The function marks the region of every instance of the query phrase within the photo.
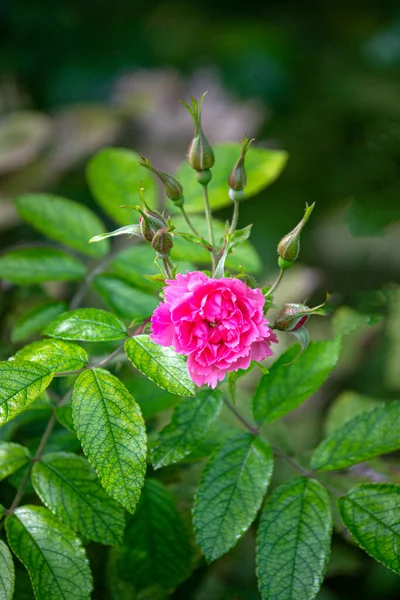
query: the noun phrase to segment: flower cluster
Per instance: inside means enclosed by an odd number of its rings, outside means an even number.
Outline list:
[[[199,386],[206,384],[214,388],[225,376],[228,372],[248,368],[252,360],[260,361],[272,354],[270,344],[278,339],[268,326],[268,322],[263,313],[265,299],[260,289],[250,289],[241,281],[235,278],[213,279],[200,272],[188,272],[184,275],[178,274],[174,280],[167,280],[164,290],[165,301],[160,304],[153,314],[151,321],[152,332],[151,337],[156,343],[165,346],[173,346],[176,352],[188,356],[188,367],[191,378]]]

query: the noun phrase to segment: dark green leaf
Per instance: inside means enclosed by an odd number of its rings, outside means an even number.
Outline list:
[[[171,423],[164,428],[159,434],[156,444],[152,452],[152,461],[155,469],[177,462],[190,453],[196,447],[198,443],[206,434],[210,426],[217,417],[222,407],[222,397],[220,393],[216,391],[204,390],[206,391],[199,392],[196,398],[183,398],[175,409],[173,414]]]
[[[109,494],[129,511],[134,512],[143,485],[146,468],[146,429],[139,407],[124,385],[114,376],[102,369],[92,369],[80,374],[75,384],[72,400],[73,418],[76,431],[84,452],[90,463],[99,475],[101,483]]]
[[[28,449],[18,444],[9,442],[0,442],[0,480],[4,479],[28,463],[30,459],[30,454]]]
[[[263,512],[258,532],[257,551],[257,573],[262,600],[313,600],[318,593],[329,558],[332,521],[329,497],[322,485],[313,479],[298,477],[287,482],[274,491]]]
[[[59,250],[43,247],[33,247],[14,250],[0,257],[0,277],[12,283],[22,284],[39,283],[49,281],[69,281],[83,278],[86,273],[86,268],[79,260]]]
[[[247,182],[244,199],[250,198],[275,181],[285,166],[288,156],[286,152],[278,150],[268,150],[251,146],[247,152],[246,159]],[[227,179],[240,153],[241,143],[224,143],[214,146],[215,162],[212,172],[213,176],[209,185],[210,191],[210,201],[212,209],[217,209],[233,205],[228,193]],[[176,176],[183,186],[186,200],[185,207],[188,212],[201,212],[204,208],[203,194],[201,188],[193,175],[193,171],[186,160],[178,169]]]
[[[356,237],[380,235],[384,235],[384,228],[388,225],[400,219],[400,209],[398,197],[398,189],[392,190],[389,187],[387,192],[379,193],[379,195],[372,193],[365,195],[360,199],[357,198],[353,199],[347,212],[343,218],[351,234]]]
[[[72,411],[72,403],[68,403],[63,405],[55,407],[55,412],[58,422],[70,432],[75,433],[75,430],[73,422]]]
[[[0,539],[0,598],[3,600],[12,600],[14,592],[15,577],[15,573],[14,566],[11,554],[9,549],[7,545]]]
[[[26,346],[17,352],[15,356],[16,360],[34,361],[47,367],[49,371],[56,373],[59,372],[79,370],[87,365],[88,361],[88,356],[85,350],[80,346],[76,344],[59,340],[42,340],[32,343]]]
[[[89,244],[89,239],[104,232],[104,225],[94,212],[85,206],[74,201],[49,194],[25,194],[15,200],[19,215],[32,226],[48,237],[64,244],[90,256],[103,257],[109,251],[109,245],[106,241],[93,246]]]
[[[157,298],[135,288],[124,280],[107,274],[96,276],[93,282],[93,287],[101,296],[114,312],[120,317],[124,319],[131,320],[135,318],[145,318],[151,315],[159,302]]]
[[[159,290],[159,286],[155,285],[144,278],[145,275],[155,275],[160,272],[154,262],[155,256],[155,252],[150,244],[136,244],[123,250],[115,256],[108,266],[108,270],[129,282],[135,287],[150,291]]]
[[[187,534],[183,522],[169,493],[160,483],[152,479],[146,479],[138,506],[134,516],[129,517],[125,534],[123,546],[117,550],[120,570],[128,580],[134,583],[141,589],[156,582],[169,589],[176,587],[189,573],[190,561],[190,548]]]
[[[337,337],[332,340],[322,342],[310,343],[307,349],[293,362],[289,365],[285,366],[295,358],[299,351],[297,345],[291,347],[279,357],[269,370],[269,374],[265,375],[260,379],[253,401],[253,412],[257,423],[270,422],[278,419],[297,407],[321,387],[336,364],[340,355],[341,345],[341,337]]]
[[[184,357],[176,353],[172,348],[160,346],[151,340],[148,335],[139,335],[127,340],[125,344],[125,351],[132,364],[147,377],[162,388],[174,394],[194,396],[196,391],[196,387],[189,375],[186,363]]]
[[[313,455],[311,463],[312,468],[324,471],[340,469],[398,449],[400,448],[400,401],[389,403],[359,415],[349,421],[342,427],[336,430],[318,446]]]
[[[73,454],[61,452],[44,455],[40,462],[35,464],[32,473],[32,482],[35,490],[44,504],[67,525],[90,539],[105,544],[116,544],[122,540],[125,524],[123,508],[109,496],[104,491],[95,473],[84,458]]]
[[[12,550],[28,570],[36,598],[42,600],[90,600],[92,588],[92,579],[88,561],[83,547],[78,537],[45,508],[34,506],[25,506],[16,509],[13,515],[7,518],[6,523],[7,537]]]
[[[87,173],[87,178],[90,189],[94,197],[102,208],[113,220],[122,225],[130,225],[132,221],[132,211],[128,209],[121,209],[120,205],[129,204],[136,205],[140,203],[139,188],[144,187],[146,202],[151,206],[155,206],[156,200],[156,187],[153,179],[148,171],[139,167],[140,156],[131,150],[120,148],[106,148],[95,155],[88,164]]]
[[[230,438],[212,457],[204,469],[194,508],[194,525],[198,544],[209,562],[215,560],[230,550],[237,542],[240,536],[248,529],[261,505],[272,473],[273,465],[273,456],[269,445],[260,437],[247,433]]]
[[[58,317],[45,328],[42,333],[51,337],[60,338],[66,340],[75,340],[96,342],[123,339],[126,335],[126,326],[113,314],[103,310],[92,308],[80,308],[63,314]]]
[[[34,334],[42,330],[44,327],[58,316],[67,310],[67,303],[56,301],[48,301],[27,311],[17,319],[11,333],[11,338],[12,342],[18,342],[26,339],[30,337]]]
[[[0,362],[0,379],[1,383],[0,392],[0,426],[13,418],[20,413],[47,388],[51,381],[53,376],[46,367],[32,362],[24,361],[8,361],[4,362]]]
[[[382,405],[382,400],[380,400],[359,394],[353,391],[343,391],[330,405],[329,410],[325,424],[325,430],[327,435],[329,435],[349,421],[360,414]]]
[[[359,545],[370,555],[390,569],[400,575],[400,555],[398,551],[400,543],[399,509],[400,497],[400,486],[386,483],[384,484],[367,484],[356,487],[338,501],[339,510],[344,523]]]

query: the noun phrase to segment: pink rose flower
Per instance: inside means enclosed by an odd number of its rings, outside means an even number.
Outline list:
[[[160,304],[153,313],[151,321],[151,339],[160,345],[173,347],[176,352],[188,356],[188,367],[191,378],[199,386],[206,384],[214,388],[225,376],[228,372],[248,368],[251,361],[260,361],[273,354],[269,344],[279,341],[268,326],[268,322],[263,313],[264,297],[260,289],[249,289],[240,279],[230,278],[218,279],[210,278],[201,272],[188,272],[184,275],[178,274],[175,280],[167,280],[164,290],[165,301]]]

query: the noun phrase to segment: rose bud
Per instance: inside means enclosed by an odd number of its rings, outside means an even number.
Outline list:
[[[246,136],[244,136],[240,155],[228,178],[228,183],[230,188],[229,195],[232,201],[239,201],[243,199],[244,195],[243,191],[246,185],[247,181],[245,167],[245,158],[249,147],[252,141]]]
[[[194,120],[195,130],[195,136],[190,144],[188,152],[188,160],[191,167],[199,173],[198,178],[199,182],[203,185],[206,185],[211,179],[211,173],[209,170],[214,166],[215,158],[212,148],[204,134],[202,129],[201,118],[202,108],[205,96],[203,93],[200,103],[192,96],[192,106],[183,101],[182,102]]]
[[[288,303],[283,305],[275,319],[274,327],[279,330],[292,332],[296,331],[305,325],[311,315],[316,315],[325,316],[323,309],[325,305],[326,301],[325,302],[313,308],[310,308],[305,305],[294,303]]]
[[[166,196],[171,200],[178,206],[183,206],[184,203],[183,188],[179,181],[172,176],[152,166],[149,160],[143,157],[139,165],[156,174],[162,183]]]
[[[278,251],[279,257],[278,262],[281,269],[285,269],[289,268],[299,255],[300,247],[300,235],[303,228],[310,216],[315,205],[315,202],[310,206],[306,205],[306,210],[303,218],[297,226],[289,233],[282,238],[278,245]]]
[[[153,249],[157,252],[160,258],[167,258],[173,246],[173,240],[167,228],[163,228],[158,230],[155,234],[152,241],[152,245]]]

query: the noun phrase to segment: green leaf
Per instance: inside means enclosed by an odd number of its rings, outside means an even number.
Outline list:
[[[191,379],[189,375],[186,362],[183,356],[179,355],[170,347],[164,347],[159,345],[152,341],[148,335],[139,335],[127,340],[125,344],[125,351],[127,356],[134,366],[148,378],[153,381],[160,387],[174,394],[194,396],[197,388]]]
[[[33,361],[43,365],[47,367],[49,371],[54,372],[74,371],[85,367],[88,362],[88,356],[85,350],[80,346],[76,344],[59,340],[41,340],[27,345],[16,353],[14,358],[18,360]]]
[[[247,183],[244,193],[244,199],[250,198],[275,181],[285,166],[288,156],[286,152],[278,150],[269,150],[250,146],[246,156],[246,165]],[[215,155],[215,165],[212,170],[212,179],[209,185],[210,191],[210,201],[213,210],[233,205],[229,197],[227,179],[240,154],[241,148],[241,143],[223,143],[213,147]],[[185,161],[178,169],[176,177],[183,185],[186,202],[185,207],[188,213],[201,212],[205,209],[201,187],[198,183],[189,164]]]
[[[18,444],[9,442],[0,442],[0,480],[2,480],[10,475],[28,463],[30,459],[30,454],[28,449]]]
[[[75,383],[72,400],[74,426],[85,454],[98,475],[103,486],[109,494],[129,511],[134,512],[144,480],[146,468],[146,429],[139,407],[124,385],[115,377],[103,369],[94,369],[82,372]]]
[[[135,515],[128,517],[123,546],[117,549],[118,562],[121,573],[125,573],[125,577],[141,588],[157,583],[168,589],[175,588],[189,573],[191,555],[187,532],[170,493],[158,482],[152,479],[146,479],[138,506]]]
[[[354,198],[351,203],[349,208],[344,217],[344,221],[350,232],[355,237],[384,235],[384,228],[388,225],[400,219],[400,209],[398,199],[398,191],[397,186],[394,191],[389,185],[387,189],[377,195],[373,192],[366,194],[361,198]]]
[[[16,342],[22,341],[30,337],[34,334],[40,331],[49,323],[62,313],[67,310],[67,305],[65,302],[53,301],[48,301],[31,309],[20,316],[15,323],[11,333],[11,341],[15,343]]]
[[[318,593],[329,558],[332,521],[329,497],[323,486],[315,480],[302,477],[298,477],[290,480],[275,490],[265,506],[259,527],[257,545],[257,574],[262,600],[313,600]]]
[[[56,406],[54,410],[58,421],[61,425],[69,431],[75,434],[75,430],[73,422],[72,411],[72,405],[69,401],[67,404],[59,405],[61,406]]]
[[[145,275],[155,275],[160,272],[154,262],[155,257],[155,253],[150,244],[136,244],[123,250],[115,256],[108,266],[108,271],[133,284],[134,287],[138,287],[145,290],[155,291],[159,291],[159,286],[155,285],[144,278]]]
[[[239,271],[241,266],[245,272],[256,274],[261,272],[263,267],[262,262],[258,254],[250,242],[245,241],[231,251],[226,258],[225,267],[234,271]],[[210,265],[210,252],[204,248],[194,244],[184,239],[179,235],[174,235],[174,245],[171,251],[171,257],[174,261],[179,260],[184,260],[199,264]],[[208,235],[208,227],[205,218],[196,215],[191,217],[191,221],[202,237],[207,239]],[[216,240],[218,244],[224,238],[225,232],[225,223],[214,218],[213,221]],[[173,219],[173,223],[179,231],[190,232],[187,224],[181,215],[174,215]]]
[[[35,464],[32,473],[32,483],[36,492],[44,504],[67,525],[92,540],[105,544],[116,544],[122,541],[125,524],[123,508],[109,496],[104,491],[95,473],[84,458],[70,453],[60,452],[44,455],[39,463]]]
[[[80,279],[84,277],[86,273],[86,268],[79,260],[59,250],[43,247],[30,247],[11,251],[0,257],[0,277],[12,283],[23,284],[39,283],[49,281],[70,281]]]
[[[332,340],[310,343],[308,347],[292,364],[285,366],[298,355],[298,345],[292,346],[285,352],[278,359],[271,367],[268,375],[264,375],[260,380],[253,399],[253,411],[254,417],[258,423],[271,422],[280,418],[297,407],[320,388],[338,361],[341,348],[341,340],[339,336]]]
[[[206,390],[199,393],[196,398],[184,398],[175,409],[173,414],[171,423],[164,428],[159,434],[156,444],[152,451],[152,461],[155,469],[177,462],[190,453],[197,446],[199,441],[205,436],[210,426],[214,422],[221,410],[223,401],[221,394],[217,391]]]
[[[94,288],[117,315],[124,319],[131,320],[135,318],[145,318],[151,315],[159,302],[157,298],[137,289],[122,279],[109,274],[103,274],[94,278],[93,283]]]
[[[85,206],[74,201],[50,194],[24,194],[15,200],[19,216],[46,236],[90,256],[99,258],[105,256],[109,250],[109,242],[103,242],[94,246],[89,245],[89,239],[104,232],[104,225],[95,213]]]
[[[332,327],[335,335],[345,335],[350,333],[358,329],[367,323],[367,317],[363,315],[354,309],[350,307],[346,306],[342,306],[337,309],[332,317]]]
[[[324,471],[329,471],[339,469],[362,462],[371,458],[396,450],[400,448],[400,401],[394,401],[361,414],[348,422],[342,427],[336,430],[318,446],[314,453],[311,463],[312,468]]]
[[[400,575],[400,556],[398,549],[400,542],[399,508],[400,498],[400,486],[386,483],[380,484],[367,484],[356,487],[345,496],[338,500],[339,511],[344,523],[356,541],[367,553],[390,569]]]
[[[32,402],[47,388],[51,381],[53,376],[46,367],[32,362],[24,361],[8,361],[4,362],[0,362],[0,379],[1,383],[0,392],[0,426],[13,418],[20,413]]]
[[[0,539],[0,596],[2,600],[12,600],[14,593],[15,575],[15,571],[13,562],[11,554],[9,549],[7,545]]]
[[[249,528],[261,505],[273,470],[273,456],[269,445],[261,437],[246,433],[229,439],[212,457],[204,469],[194,506],[194,526],[198,544],[208,561],[213,561],[229,551],[237,542],[240,536]]]
[[[78,537],[45,508],[34,506],[24,506],[16,509],[13,515],[8,517],[6,521],[6,530],[9,543],[14,553],[24,565],[28,571],[36,598],[42,600],[89,600],[93,589],[90,568],[84,549]]]
[[[131,150],[120,148],[105,148],[95,155],[88,164],[87,173],[87,180],[92,194],[105,213],[118,223],[122,225],[130,225],[132,221],[132,210],[119,208],[125,204],[140,204],[139,190],[142,186],[145,190],[146,202],[153,208],[156,203],[156,186],[149,172],[139,167],[140,156]]]
[[[125,325],[113,314],[100,309],[90,308],[81,308],[62,314],[57,318],[42,331],[43,335],[68,340],[72,340],[98,342],[115,340],[125,338],[127,331]]]

